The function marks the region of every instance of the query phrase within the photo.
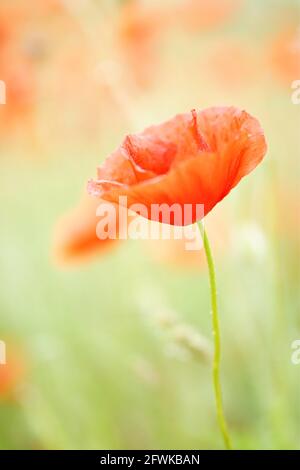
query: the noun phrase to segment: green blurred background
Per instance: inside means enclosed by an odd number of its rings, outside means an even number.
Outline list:
[[[209,232],[215,252],[222,331],[222,378],[226,414],[236,449],[300,449],[300,365],[291,364],[292,342],[300,338],[299,289],[300,214],[299,209],[299,140],[300,106],[292,103],[292,81],[300,79],[299,2],[283,0],[196,1],[38,0],[0,0],[0,77],[7,85],[7,105],[0,105],[0,182],[1,206],[0,255],[0,340],[6,341],[7,365],[0,365],[0,449],[182,449],[223,448],[216,422],[210,364],[211,332],[208,277],[205,262],[195,268],[184,262],[167,262],[145,241],[127,241],[74,266],[62,268],[53,258],[53,235],[58,218],[80,201],[88,179],[94,175],[96,166],[120,143],[125,134],[168,118],[177,113],[217,105],[234,105],[245,109],[260,120],[270,147],[265,161],[220,204],[215,215],[224,227],[213,223]]]

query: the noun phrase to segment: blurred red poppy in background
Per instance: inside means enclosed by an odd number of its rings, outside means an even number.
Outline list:
[[[16,348],[10,341],[6,341],[7,348],[6,357],[6,364],[0,364],[0,400],[13,400],[15,397],[15,393],[18,387],[22,382],[26,374],[25,361],[19,349]]]
[[[35,139],[36,111],[38,107],[38,99],[44,86],[43,82],[42,67],[44,59],[49,59],[50,53],[54,54],[61,49],[61,42],[58,38],[63,30],[65,34],[75,26],[60,0],[29,0],[25,3],[11,2],[6,1],[0,4],[0,79],[6,84],[6,104],[0,107],[0,128],[7,137],[12,130],[19,129],[28,132]]]
[[[225,40],[225,39],[212,50],[205,65],[208,69],[212,80],[213,80],[219,84],[224,88],[231,90],[243,89],[247,86],[251,85],[256,81],[257,83],[257,77],[260,72],[261,68],[257,54],[249,45],[241,41]],[[202,66],[200,72],[202,75]]]
[[[85,194],[78,205],[63,216],[61,218],[56,225],[53,244],[53,253],[55,262],[62,266],[72,265],[86,261],[89,261],[92,257],[105,254],[116,248],[121,237],[126,238],[126,234],[130,221],[135,218],[135,213],[126,213],[120,217],[118,206],[109,204],[105,201],[100,201]],[[97,211],[100,207],[102,202],[106,206],[102,205],[103,213],[97,215]],[[109,231],[113,228],[114,235],[110,236]],[[99,221],[102,221],[100,226]]]
[[[157,7],[151,7],[138,0],[130,0],[122,5],[120,12],[117,37],[119,50],[126,69],[136,85],[144,87],[150,84],[155,75],[158,59],[158,41],[159,33],[165,25],[163,11]]]
[[[180,4],[176,13],[177,20],[183,23],[187,27],[192,30],[199,30],[209,28],[221,24],[233,16],[241,5],[242,0],[186,0],[181,4]]]
[[[281,30],[277,33],[272,42],[270,48],[270,60],[272,69],[277,77],[285,84],[289,85],[292,81],[300,78],[300,27],[295,25]]]
[[[263,158],[266,152],[266,141],[261,127],[257,120],[246,112],[233,107],[213,107],[202,111],[180,114],[162,124],[150,127],[141,133],[127,136],[119,148],[108,157],[98,169],[98,176],[96,180],[91,180],[88,185],[89,192],[96,196],[118,204],[120,196],[127,196],[128,207],[136,203],[143,204],[149,214],[135,210],[149,219],[179,225],[187,225],[197,221],[197,205],[203,205],[203,217],[236,186],[242,177],[254,169]],[[190,204],[192,208],[189,218],[178,222],[174,219],[173,214],[168,213],[167,221],[161,211],[153,216],[152,204],[180,204],[184,214],[184,204]]]
[[[100,240],[97,236],[96,230],[99,219],[96,214],[97,209],[101,203],[100,201],[85,195],[82,199],[78,206],[71,210],[58,221],[55,232],[53,248],[55,261],[61,265],[73,264],[84,261],[95,255],[105,253],[115,246],[117,240],[108,239]]]
[[[22,9],[14,8],[3,4],[0,8],[0,79],[6,84],[6,104],[0,107],[0,128],[7,130],[12,125],[17,121],[29,117],[36,90],[35,81],[35,77],[30,59],[22,50],[20,38],[20,32],[24,19]]]
[[[206,268],[206,259],[204,250],[200,246],[197,250],[188,248],[191,244],[191,240],[195,240],[196,235],[200,233],[192,227],[188,227],[190,230],[186,232],[187,227],[172,226],[171,235],[170,239],[153,239],[149,238],[145,243],[146,250],[155,261],[168,267],[188,271],[200,271]],[[205,228],[209,230],[211,240],[213,244],[215,257],[224,256],[231,240],[230,219],[230,214],[219,207],[215,209],[213,216],[210,213],[205,219]]]

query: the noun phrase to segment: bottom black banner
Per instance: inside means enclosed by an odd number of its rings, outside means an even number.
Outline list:
[[[218,451],[206,450],[200,451],[180,450],[150,451],[136,450],[138,451],[118,450],[113,451],[107,450],[88,450],[84,451],[66,450],[38,450],[34,451],[0,451],[0,465],[11,463],[18,465],[31,464],[47,464],[51,465],[60,464],[88,465],[97,468],[98,466],[119,465],[125,468],[137,468],[138,466],[157,465],[204,465],[208,463],[222,461],[222,463],[227,462],[243,462],[246,460],[255,462],[259,459],[260,463],[264,461],[270,463],[271,455],[272,451]],[[279,459],[286,465],[297,461],[300,458],[296,451],[275,451]]]

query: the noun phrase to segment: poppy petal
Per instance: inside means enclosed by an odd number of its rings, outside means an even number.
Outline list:
[[[128,207],[136,203],[145,205],[148,211],[148,219],[179,225],[189,224],[199,219],[196,205],[203,205],[204,211],[200,218],[205,215],[235,187],[242,178],[255,168],[265,155],[267,147],[263,132],[258,121],[246,112],[233,107],[214,107],[203,111],[181,114],[162,124],[148,128],[143,132],[127,139],[127,151],[129,146],[130,159],[124,150],[124,145],[110,156],[98,170],[98,180],[88,182],[88,192],[111,202],[118,203],[120,196],[127,196]],[[185,204],[192,204],[192,213],[187,219],[176,220],[173,216],[164,221],[163,214],[152,215],[152,204],[179,204],[182,209]]]

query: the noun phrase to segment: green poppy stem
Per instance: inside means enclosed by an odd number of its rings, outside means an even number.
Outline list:
[[[222,398],[222,393],[220,379],[221,342],[220,339],[220,330],[218,313],[217,292],[215,271],[213,258],[207,234],[202,221],[198,221],[198,225],[202,238],[207,261],[209,273],[210,288],[211,296],[212,325],[213,329],[214,348],[213,369],[213,381],[216,405],[217,416],[218,422],[222,435],[226,449],[232,449],[231,440],[229,434],[223,407]]]

